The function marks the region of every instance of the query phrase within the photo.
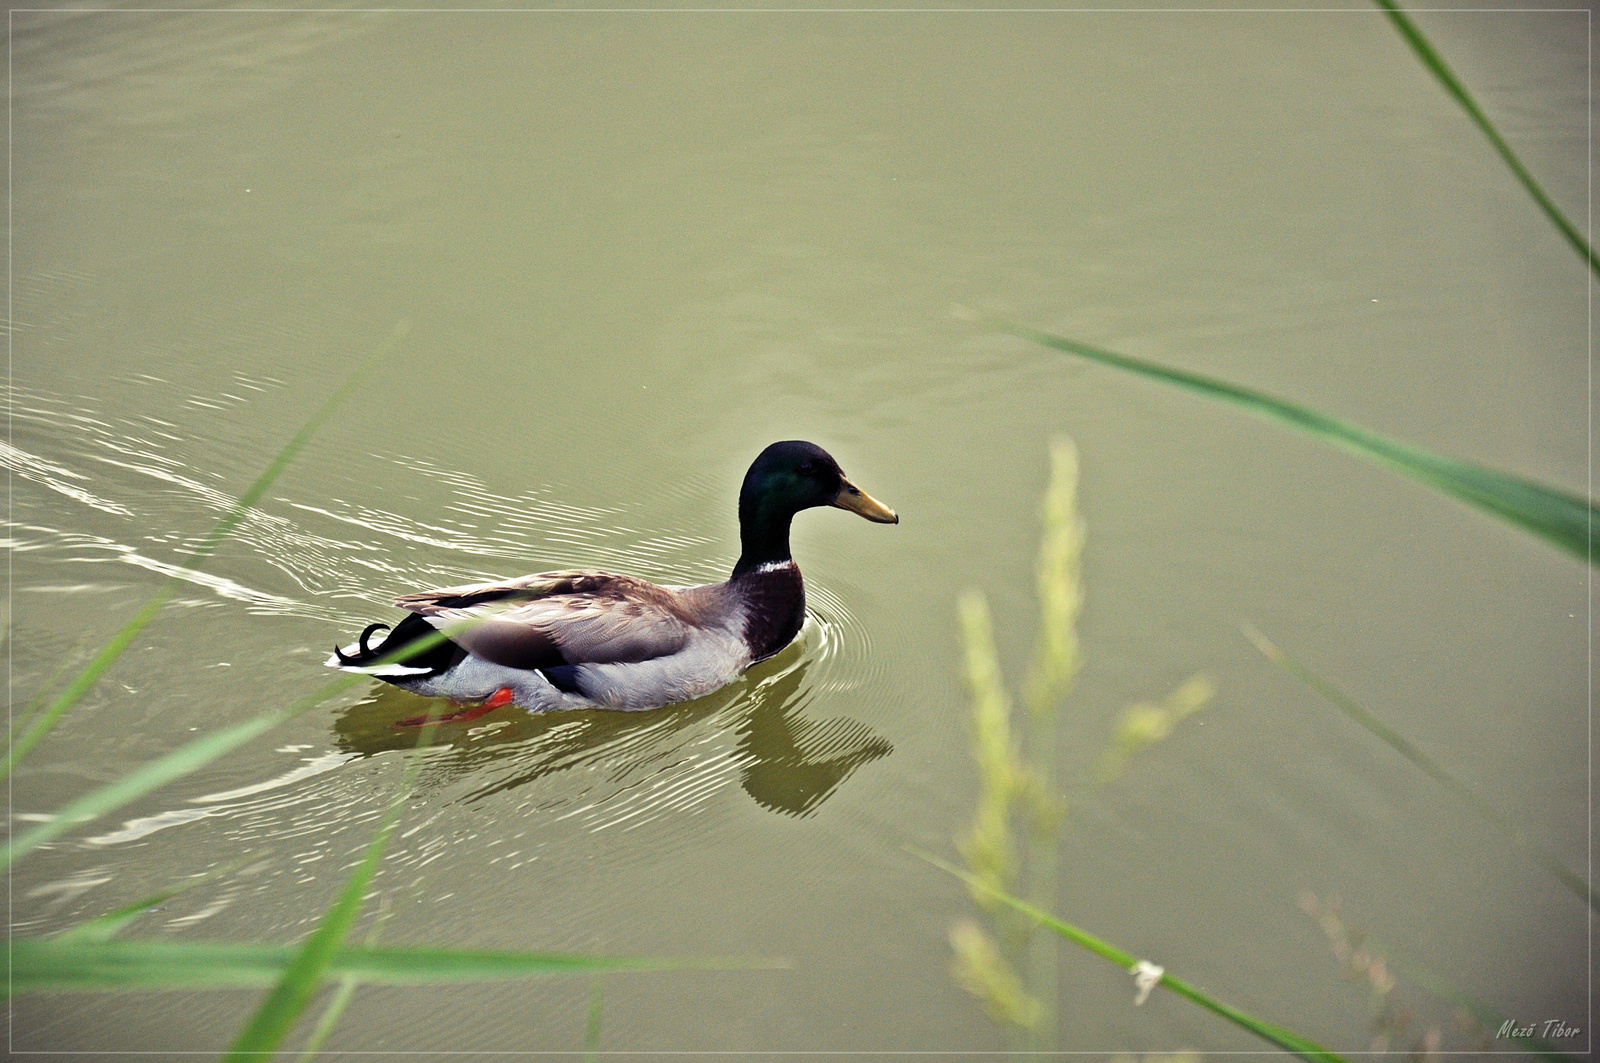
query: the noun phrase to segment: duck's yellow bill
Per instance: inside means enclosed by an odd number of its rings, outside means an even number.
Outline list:
[[[875,522],[898,524],[897,513],[858,488],[845,477],[841,476],[841,488],[830,504],[849,511]]]

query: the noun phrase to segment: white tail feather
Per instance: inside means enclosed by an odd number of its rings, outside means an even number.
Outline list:
[[[376,665],[349,664],[341,661],[337,653],[326,660],[325,666],[353,673],[371,675],[377,677],[394,677],[429,674],[432,669],[395,663]],[[359,653],[360,648],[356,643],[339,650],[348,657],[353,657]]]

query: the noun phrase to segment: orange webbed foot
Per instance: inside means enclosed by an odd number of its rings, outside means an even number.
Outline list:
[[[394,728],[417,728],[432,723],[455,723],[473,720],[507,704],[512,701],[515,692],[510,688],[500,688],[481,703],[459,711],[441,716],[431,716],[427,715],[409,718],[395,723]]]

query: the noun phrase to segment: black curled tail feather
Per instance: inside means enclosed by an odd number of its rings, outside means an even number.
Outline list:
[[[429,669],[431,674],[437,675],[453,667],[466,656],[465,651],[447,639],[411,655],[403,655],[400,651],[423,638],[436,636],[437,630],[422,617],[410,613],[391,629],[388,624],[376,623],[368,626],[360,636],[356,653],[348,655],[336,647],[334,652],[341,664],[358,666],[372,663],[380,658],[400,655],[396,663]],[[378,646],[370,646],[369,641],[374,632],[382,629],[389,632]]]
[[[390,630],[390,625],[379,623],[372,623],[361,634],[358,641],[358,650],[356,654],[348,656],[336,645],[334,652],[341,664],[352,665],[366,664],[382,655],[382,643],[378,649],[369,648],[368,641],[374,632],[381,629],[386,631]]]

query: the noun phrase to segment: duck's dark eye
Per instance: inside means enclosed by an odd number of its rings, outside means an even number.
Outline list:
[[[809,461],[800,464],[798,470],[801,474],[810,475],[814,470],[813,464]]]

